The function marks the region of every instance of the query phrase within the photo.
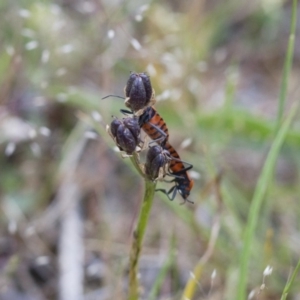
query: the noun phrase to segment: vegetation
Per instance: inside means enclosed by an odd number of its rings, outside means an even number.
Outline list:
[[[297,32],[297,1],[152,1],[145,4],[134,1],[18,1],[0,1],[1,46],[0,51],[0,148],[1,152],[0,193],[1,197],[0,280],[0,299],[58,299],[124,299],[128,299],[129,276],[138,277],[140,299],[295,299],[300,296],[299,277],[299,252],[300,208],[299,204],[300,136],[298,102],[299,54]],[[122,159],[105,128],[113,116],[121,117],[122,99],[100,99],[109,94],[122,95],[130,71],[146,72],[150,75],[157,101],[156,108],[168,125],[171,142],[183,159],[195,165],[191,174],[196,181],[190,197],[195,204],[178,205],[183,201],[179,195],[171,202],[163,193],[156,193],[150,202],[146,218],[139,217],[144,191],[144,181],[129,158]],[[138,270],[128,269],[134,262],[134,231],[139,222],[143,233],[136,248],[140,253]],[[157,182],[157,187],[169,188],[169,183]]]

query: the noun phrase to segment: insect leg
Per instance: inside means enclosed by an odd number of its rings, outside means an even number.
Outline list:
[[[167,137],[167,135],[162,129],[155,125],[149,122],[145,123],[149,125],[153,128],[157,130],[161,135],[161,136],[156,139],[155,139],[148,144],[150,145],[154,143],[159,143],[164,144],[165,141]]]
[[[132,111],[124,109],[121,109],[120,112],[125,115],[129,115],[128,114],[132,115],[134,113]]]
[[[164,189],[157,189],[154,191],[158,191],[162,192],[167,195],[168,199],[172,201],[173,201],[176,195],[178,190],[177,191],[177,186],[175,185],[168,191],[167,191]],[[168,194],[172,193],[172,194],[171,198],[170,195]]]

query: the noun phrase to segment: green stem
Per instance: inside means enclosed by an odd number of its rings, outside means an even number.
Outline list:
[[[130,155],[130,159],[136,169],[139,173],[145,180],[147,179],[143,171],[142,167],[139,162],[139,157],[137,153],[135,151],[131,157]]]
[[[175,237],[174,234],[171,238],[171,249],[170,249],[165,261],[160,271],[156,277],[155,281],[152,287],[147,300],[154,300],[159,298],[159,292],[162,286],[163,286],[164,280],[165,279],[173,264],[175,259],[176,253]]]
[[[246,299],[246,293],[248,266],[249,266],[251,251],[253,243],[253,239],[256,227],[259,221],[259,215],[261,206],[265,197],[266,192],[272,176],[275,164],[286,135],[290,127],[292,121],[298,109],[299,105],[297,102],[291,109],[290,113],[285,121],[281,126],[275,138],[267,157],[262,170],[259,178],[257,184],[251,203],[247,224],[244,237],[239,270],[239,278],[237,286],[237,300],[242,300]]]
[[[287,283],[282,294],[281,299],[282,300],[286,300],[288,294],[294,281],[297,274],[300,268],[300,260],[299,260],[297,265],[290,279]]]
[[[155,191],[156,183],[145,179],[145,189],[144,198],[140,212],[137,226],[135,232],[134,230],[133,239],[130,255],[129,274],[129,300],[139,300],[139,285],[137,276],[138,270],[138,264],[141,251],[142,243],[148,222],[149,217],[153,201]]]
[[[278,107],[278,112],[275,129],[275,136],[274,141],[266,160],[259,178],[258,181],[251,204],[244,238],[239,269],[239,278],[237,286],[237,300],[242,300],[246,299],[246,291],[249,261],[250,263],[251,248],[256,227],[259,220],[259,212],[267,190],[267,188],[271,180],[277,158],[282,145],[298,106],[292,108],[287,120],[282,124],[284,105],[287,93],[288,81],[289,76],[292,65],[295,39],[297,16],[297,0],[293,0],[291,26],[287,52],[285,59],[284,68],[282,78]]]
[[[287,53],[285,58],[284,67],[281,84],[279,100],[277,117],[275,129],[275,134],[279,130],[280,124],[282,121],[283,113],[284,109],[284,105],[287,93],[288,81],[289,76],[292,65],[294,51],[295,37],[296,32],[297,16],[297,0],[293,0],[292,10],[292,14],[290,32],[289,40],[288,44]]]

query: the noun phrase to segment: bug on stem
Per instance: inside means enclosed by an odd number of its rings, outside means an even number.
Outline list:
[[[187,201],[193,203],[192,201],[188,199],[191,190],[193,186],[194,182],[188,175],[187,171],[191,169],[192,165],[187,163],[182,161],[179,156],[175,149],[168,143],[168,149],[170,149],[171,153],[169,151],[158,145],[153,146],[149,148],[145,165],[144,170],[146,175],[152,180],[156,180],[163,179],[167,175],[175,178],[170,182],[174,182],[174,186],[169,190],[161,189],[157,189],[157,191],[160,191],[167,195],[170,200],[173,200],[178,192],[184,200],[184,204]],[[185,165],[183,164],[187,164],[187,168]],[[173,154],[174,156],[170,155]]]
[[[169,131],[166,123],[153,106],[155,102],[154,93],[149,76],[145,73],[136,73],[132,72],[124,89],[125,97],[125,105],[131,110],[121,109],[121,113],[133,115],[132,119],[137,120],[139,127],[152,139],[152,143],[157,143],[159,147],[150,147],[147,160],[145,166],[146,175],[152,180],[156,180],[160,176],[164,177],[166,174],[175,177],[171,182],[175,183],[173,187],[169,190],[161,189],[156,190],[166,194],[170,200],[173,200],[178,192],[183,197],[184,201],[193,202],[188,199],[190,192],[193,187],[194,182],[186,172],[193,167],[190,163],[186,168],[175,148],[169,143]],[[132,154],[139,142],[133,138],[125,128],[118,123],[113,125],[119,128],[115,133],[111,132],[120,148],[129,154]],[[124,99],[123,97],[117,96],[116,97]],[[134,130],[137,126],[135,122]],[[104,99],[112,95],[102,98]],[[130,120],[130,117],[125,118]]]
[[[194,166],[190,164],[181,160],[179,155],[172,145],[168,142],[165,143],[164,148],[169,154],[171,158],[169,165],[169,174],[175,178],[171,182],[175,183],[171,189],[167,191],[164,189],[157,189],[157,191],[160,191],[166,194],[170,200],[174,200],[175,196],[176,196],[177,192],[181,195],[184,200],[184,204],[186,201],[194,203],[188,199],[189,196],[194,184],[194,182],[190,177],[187,172],[189,170]]]

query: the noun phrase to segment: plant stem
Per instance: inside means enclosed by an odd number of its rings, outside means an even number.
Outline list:
[[[148,222],[149,217],[153,201],[155,191],[156,183],[149,180],[145,179],[145,190],[144,197],[136,229],[134,232],[130,255],[129,276],[129,293],[128,300],[135,300],[139,299],[139,285],[137,276],[138,274],[138,264],[141,251],[142,243]]]
[[[246,291],[248,270],[253,242],[254,235],[256,227],[259,221],[259,217],[260,209],[266,194],[273,172],[280,150],[284,142],[287,133],[289,129],[293,119],[298,109],[299,105],[297,102],[295,105],[291,107],[289,114],[287,118],[280,127],[280,128],[274,140],[265,162],[262,170],[258,180],[249,211],[247,224],[243,241],[243,247],[241,253],[240,265],[239,270],[239,277],[237,287],[237,293],[236,300],[242,300],[246,299]]]
[[[139,157],[137,153],[135,151],[131,157],[130,155],[130,159],[132,163],[141,176],[146,180],[147,178],[145,175],[139,162]]]
[[[291,25],[287,51],[285,59],[283,72],[281,84],[279,100],[278,105],[278,110],[276,123],[275,130],[275,135],[279,129],[280,125],[282,121],[283,114],[285,101],[287,93],[288,81],[289,76],[292,65],[293,55],[294,51],[295,37],[296,32],[297,16],[297,0],[293,0],[292,9]]]
[[[174,262],[176,254],[176,246],[175,235],[173,234],[170,241],[171,247],[164,263],[157,276],[152,287],[147,300],[154,300],[158,298],[159,292],[161,288],[163,285],[164,281]]]
[[[288,294],[294,281],[297,274],[300,268],[300,260],[299,260],[295,269],[290,279],[287,283],[284,289],[283,293],[281,297],[281,300],[286,300]]]

